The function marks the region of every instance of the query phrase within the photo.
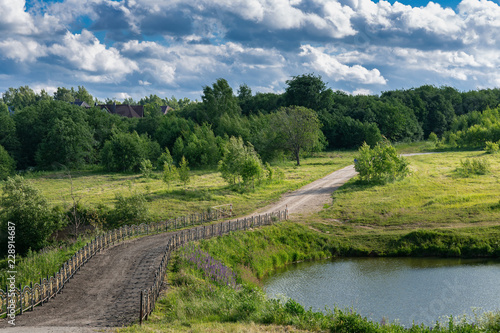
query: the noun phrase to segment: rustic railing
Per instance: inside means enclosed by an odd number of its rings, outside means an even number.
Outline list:
[[[172,251],[190,241],[194,241],[223,235],[232,232],[230,231],[244,230],[265,225],[270,225],[278,221],[288,219],[288,209],[272,213],[255,216],[224,222],[207,225],[181,231],[174,234],[168,239],[166,248],[160,264],[155,274],[154,281],[150,287],[140,292],[139,317],[139,321],[142,325],[142,321],[147,319],[150,314],[153,310],[157,299],[160,293],[164,280]]]
[[[22,314],[26,311],[31,310],[37,305],[41,305],[57,295],[63,288],[66,282],[89,260],[97,253],[113,244],[121,242],[128,238],[135,236],[169,231],[202,224],[203,223],[221,219],[222,215],[219,211],[215,210],[152,223],[126,226],[112,230],[102,235],[97,236],[83,247],[67,261],[62,266],[59,271],[52,276],[41,279],[35,283],[31,282],[29,286],[15,286],[7,284],[7,290],[0,290],[0,317],[9,314]]]

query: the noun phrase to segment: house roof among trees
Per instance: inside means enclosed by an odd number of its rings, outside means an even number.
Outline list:
[[[118,115],[130,118],[140,118],[144,117],[144,107],[141,105],[116,104],[115,104],[107,104],[103,105],[96,105],[99,107],[108,111],[109,113],[114,114],[118,114]]]

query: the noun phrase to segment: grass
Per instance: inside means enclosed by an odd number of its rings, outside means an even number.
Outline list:
[[[233,204],[234,212],[238,215],[248,214],[280,198],[281,194],[298,188],[329,173],[353,163],[354,152],[329,152],[327,153],[316,153],[313,157],[302,160],[302,166],[296,167],[293,161],[286,161],[274,166],[283,169],[286,178],[280,182],[264,183],[253,190],[244,191],[237,187],[231,187],[221,178],[220,173],[215,170],[191,170],[191,181],[185,190],[181,182],[172,183],[169,188],[162,180],[160,172],[154,172],[152,178],[147,179],[138,174],[103,173],[95,170],[89,171],[72,171],[74,194],[82,198],[81,203],[85,206],[95,207],[102,205],[113,207],[116,194],[120,193],[124,194],[136,192],[145,194],[149,202],[148,206],[151,219],[171,218],[205,210],[210,207],[229,203]],[[71,188],[70,181],[65,173],[61,172],[38,172],[27,176],[49,201],[53,205],[69,206],[71,202]]]
[[[412,175],[404,180],[385,185],[368,185],[359,183],[356,179],[352,179],[344,186],[334,193],[332,205],[317,215],[317,220],[342,226],[381,228],[421,228],[498,225],[500,218],[500,199],[498,191],[500,184],[500,159],[494,156],[485,156],[483,152],[447,152],[445,153],[407,157],[410,163]],[[487,160],[490,165],[491,172],[485,175],[463,177],[458,170],[463,159],[477,160],[475,159]]]

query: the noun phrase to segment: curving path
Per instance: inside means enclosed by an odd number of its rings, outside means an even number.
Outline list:
[[[169,236],[164,233],[130,240],[105,250],[90,260],[73,278],[64,288],[62,293],[47,303],[31,312],[26,312],[21,316],[16,316],[16,328],[11,327],[2,319],[0,329],[6,332],[85,332],[104,331],[108,328],[118,327],[130,324],[138,318],[139,298],[140,289],[144,289],[152,283],[156,268],[159,264]],[[265,207],[256,213],[267,213],[288,208],[290,214],[302,214],[321,210],[324,204],[331,202],[331,193],[357,174],[352,165],[330,174],[286,195],[278,202]]]

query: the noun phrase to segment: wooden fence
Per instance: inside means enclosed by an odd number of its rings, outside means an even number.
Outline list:
[[[251,217],[247,218],[201,226],[194,228],[181,231],[174,234],[168,239],[166,248],[160,264],[156,271],[153,284],[148,288],[140,292],[139,317],[139,321],[142,325],[142,321],[147,319],[149,315],[154,309],[156,301],[160,293],[164,280],[172,251],[190,241],[194,241],[223,235],[232,232],[230,231],[244,230],[265,225],[270,225],[278,221],[288,219],[288,209],[285,210]]]
[[[122,242],[126,239],[134,236],[165,232],[202,224],[206,222],[214,221],[219,219],[223,216],[221,212],[215,210],[168,220],[158,222],[136,225],[124,226],[118,229],[112,230],[102,235],[98,235],[89,243],[88,243],[67,261],[63,264],[59,271],[52,276],[40,279],[39,281],[23,287],[22,285],[17,286],[7,284],[7,290],[0,290],[0,317],[10,314],[22,314],[26,311],[31,310],[37,305],[41,305],[57,295],[63,288],[66,282],[89,260],[96,254],[102,250],[116,243]]]

